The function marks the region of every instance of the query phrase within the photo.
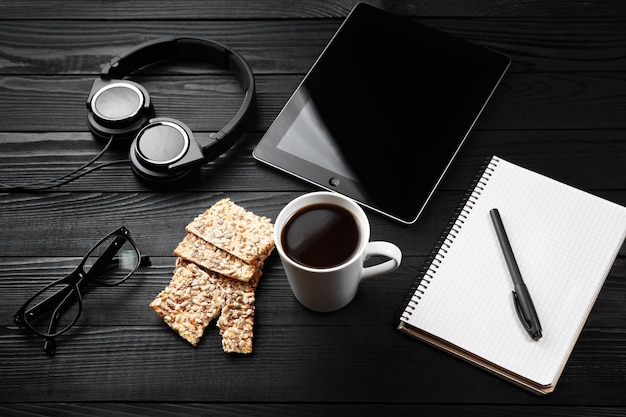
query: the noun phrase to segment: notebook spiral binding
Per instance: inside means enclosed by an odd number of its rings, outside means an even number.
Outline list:
[[[493,172],[497,166],[500,160],[496,157],[490,157],[481,167],[478,174],[474,179],[458,205],[430,254],[425,260],[422,267],[419,271],[412,287],[408,292],[405,300],[401,305],[399,318],[407,320],[412,314],[430,284],[447,253],[460,231],[465,221],[475,205],[478,198],[482,193]]]

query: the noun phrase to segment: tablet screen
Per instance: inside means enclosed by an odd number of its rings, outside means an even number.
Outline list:
[[[406,224],[414,223],[433,193],[510,63],[507,56],[362,3],[354,8],[255,148],[253,154],[256,159],[322,188],[339,192],[380,213]]]

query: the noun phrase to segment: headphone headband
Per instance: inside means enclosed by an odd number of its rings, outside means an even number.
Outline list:
[[[218,42],[192,38],[162,38],[143,43],[111,59],[103,68],[100,75],[102,79],[123,78],[140,69],[163,61],[182,61],[186,60],[199,61],[205,61],[231,71],[246,91],[254,87],[254,79],[252,71],[247,63],[239,53]]]

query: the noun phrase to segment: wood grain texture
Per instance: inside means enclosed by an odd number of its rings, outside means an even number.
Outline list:
[[[0,62],[0,74],[63,75],[98,74],[101,66],[114,56],[142,42],[160,37],[182,36],[206,38],[222,42],[238,50],[249,62],[256,74],[293,73],[304,74],[314,62],[341,23],[343,19],[221,20],[207,22],[200,20],[168,20],[156,22],[142,20],[86,21],[64,20],[54,21],[36,20],[4,20],[0,28],[0,37],[4,43],[3,58]],[[510,72],[531,72],[618,71],[626,66],[626,59],[622,52],[625,46],[623,19],[606,19],[582,16],[564,19],[536,18],[432,18],[421,16],[411,19],[420,23],[485,46],[495,48],[511,56],[513,60]],[[177,66],[178,72],[193,72],[186,66]],[[161,72],[173,69],[161,67]]]
[[[147,305],[170,280],[176,259],[171,252],[184,236],[184,225],[224,196],[257,213],[273,218],[290,199],[316,188],[260,164],[251,157],[255,146],[354,5],[355,0],[291,1],[282,0],[208,1],[69,1],[26,0],[0,3],[0,183],[30,183],[61,176],[96,155],[104,147],[87,130],[85,102],[92,82],[108,59],[143,41],[164,36],[191,36],[218,40],[240,51],[254,70],[258,93],[255,120],[240,142],[232,149],[201,168],[182,186],[156,190],[138,181],[125,161],[106,166],[60,187],[34,192],[12,192],[0,189],[0,415],[165,415],[377,416],[382,415],[521,416],[626,416],[626,248],[621,249],[554,393],[542,399],[396,331],[394,317],[413,280],[486,157],[495,155],[626,206],[626,3],[619,0],[575,2],[561,0],[471,1],[367,1],[384,9],[511,55],[512,65],[418,223],[410,226],[399,225],[369,211],[373,239],[394,241],[404,253],[403,263],[394,273],[365,282],[351,305],[333,314],[308,312],[294,299],[276,253],[267,259],[258,291],[253,355],[224,355],[218,329],[213,324],[195,349],[167,327]],[[97,239],[124,223],[141,249],[153,261],[117,288],[89,287],[84,297],[84,310],[76,326],[59,339],[55,358],[44,357],[41,340],[17,327],[11,319],[24,300],[44,285],[69,273]],[[201,63],[171,63],[152,67],[132,76],[149,90],[158,114],[183,120],[200,136],[224,127],[240,105],[241,89],[226,71]],[[120,144],[102,155],[101,164],[128,159],[128,144]],[[427,143],[421,143],[418,157],[427,153]],[[394,60],[373,52],[373,59]]]
[[[62,7],[54,7],[46,0],[25,0],[18,2],[2,2],[0,9],[0,14],[5,18],[20,20],[31,18],[42,19],[58,19],[81,20],[93,19],[106,20],[144,19],[169,20],[185,19],[196,20],[210,20],[239,18],[258,19],[305,18],[343,18],[358,1],[352,0],[326,0],[293,2],[289,0],[220,0],[208,2],[200,0],[188,0],[176,2],[176,8],[167,2],[152,2],[148,4],[129,0],[117,1],[112,3],[105,0],[91,1],[88,8],[82,0],[65,1]],[[530,0],[502,1],[481,0],[469,2],[462,0],[424,1],[398,0],[389,1],[381,0],[367,0],[365,2],[397,14],[411,16],[486,16],[497,17],[522,16],[560,18],[573,16],[606,17],[624,17],[626,13],[623,3],[619,0],[607,0],[588,2],[572,2],[565,0],[552,1]]]

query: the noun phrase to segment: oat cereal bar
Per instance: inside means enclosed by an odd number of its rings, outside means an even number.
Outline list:
[[[189,232],[173,251],[175,255],[197,264],[208,270],[214,271],[231,278],[243,281],[249,281],[254,274],[262,265],[253,266],[197,236]]]
[[[234,293],[222,310],[216,325],[220,328],[220,333],[222,336],[222,345],[224,352],[247,353],[252,353],[252,345],[255,305],[255,296],[254,292],[238,292]]]
[[[213,318],[217,317],[221,309],[221,290],[216,283],[216,279],[198,268],[188,268],[179,265],[175,270],[171,280],[167,287],[157,295],[149,305],[166,323],[182,337],[194,346],[196,346],[203,334],[204,330]]]
[[[249,282],[238,281],[210,271],[206,271],[197,265],[179,258],[170,284],[149,305],[166,323],[182,337],[194,346],[199,342],[207,325],[215,318],[219,317],[217,324],[222,336],[222,344],[224,352],[241,353],[251,353],[254,321],[255,297],[254,291],[261,275],[260,269]]]
[[[263,261],[274,249],[273,226],[269,218],[257,215],[234,203],[228,197],[217,202],[203,213],[198,216],[186,226],[186,231],[194,234],[210,243],[250,264],[255,265]]]

